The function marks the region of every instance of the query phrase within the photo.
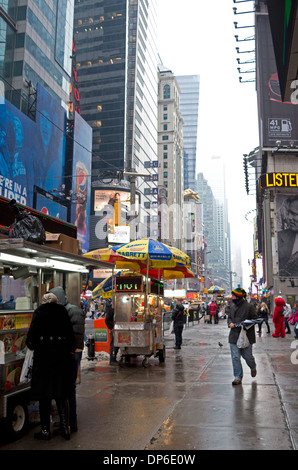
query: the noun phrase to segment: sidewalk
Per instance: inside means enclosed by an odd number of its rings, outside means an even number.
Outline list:
[[[226,320],[220,320],[219,325],[201,325],[185,330],[184,335],[188,342],[181,352],[184,361],[191,360],[192,350],[186,347],[193,342],[196,329],[199,328],[199,336],[202,353],[209,354],[209,361],[205,366],[199,378],[186,393],[184,397],[146,448],[148,450],[162,450],[175,449],[178,443],[182,449],[188,448],[211,450],[298,450],[298,406],[297,402],[298,390],[298,340],[295,341],[293,333],[285,338],[274,338],[266,333],[267,329],[263,327],[261,336],[257,335],[257,340],[253,350],[257,365],[257,376],[252,378],[248,367],[243,363],[244,375],[242,385],[231,386],[233,378],[229,347],[227,340],[227,329]],[[215,355],[214,349],[219,340],[223,344]],[[275,330],[271,322],[271,333]]]
[[[257,376],[252,379],[249,368],[244,364],[244,376],[242,385],[232,386],[233,375],[226,320],[221,320],[218,325],[198,323],[183,329],[183,344],[181,350],[174,350],[174,335],[165,334],[166,358],[164,363],[159,363],[158,359],[151,357],[147,368],[142,367],[142,357],[138,357],[121,367],[109,366],[109,355],[96,353],[95,361],[88,361],[85,347],[81,370],[82,382],[77,388],[78,418],[79,431],[71,435],[71,439],[67,442],[59,436],[45,442],[36,441],[32,436],[39,426],[33,426],[25,437],[18,441],[1,446],[1,450],[98,450],[109,454],[114,451],[146,451],[144,455],[160,451],[178,453],[205,450],[298,450],[298,412],[297,408],[298,384],[298,341],[294,340],[293,334],[278,339],[266,334],[265,326],[253,349],[257,365]]]

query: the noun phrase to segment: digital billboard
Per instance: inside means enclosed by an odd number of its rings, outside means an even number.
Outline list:
[[[277,235],[278,247],[279,275],[286,277],[298,277],[298,194],[289,195],[283,194],[278,194],[276,197],[276,215]]]
[[[256,15],[256,34],[258,35],[257,48],[257,82],[259,105],[259,125],[261,146],[264,148],[269,147],[276,147],[279,140],[281,146],[298,145],[298,109],[297,104],[282,101],[279,79],[278,75],[269,20],[268,15]]]
[[[81,241],[83,254],[89,250],[89,218],[90,208],[91,186],[91,164],[92,142],[92,129],[89,125],[79,114],[75,112],[73,141],[72,180],[72,187],[74,198],[71,213],[71,223],[77,226],[77,238]]]
[[[46,191],[41,189],[34,185],[34,195],[33,202],[34,208],[43,213],[52,217],[66,221],[70,220],[69,219],[69,210],[70,204],[66,201],[59,198]]]
[[[42,189],[50,191],[61,186],[64,178],[65,150],[66,111],[59,105],[49,93],[38,84],[37,88],[36,121],[30,119],[6,100],[1,100],[0,109],[0,195],[16,201],[26,206],[33,207],[33,192],[34,184]]]

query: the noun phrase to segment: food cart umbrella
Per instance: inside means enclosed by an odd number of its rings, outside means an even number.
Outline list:
[[[113,250],[120,255],[130,260],[146,264],[147,268],[174,268],[178,266],[190,266],[190,261],[189,256],[176,248],[168,246],[158,241],[151,238],[144,238],[146,239],[136,240],[123,245],[113,247]]]
[[[110,276],[99,283],[92,292],[92,299],[98,298],[98,297],[102,296],[103,298],[107,298],[112,296],[113,286],[113,277],[118,276],[120,275],[122,271],[119,271],[115,273],[116,274]]]
[[[212,286],[207,290],[208,294],[223,294],[225,293],[225,289],[222,288],[218,286]]]
[[[149,277],[150,277],[161,280],[160,279],[162,278],[164,280],[174,279],[193,278],[195,277],[195,275],[189,268],[185,267],[175,267],[177,268],[161,269],[157,269],[149,268],[149,273],[148,271]],[[140,273],[146,274],[146,269],[141,269]]]
[[[97,249],[84,254],[83,256],[85,257],[102,261],[115,264],[117,269],[129,269],[137,271],[141,271],[140,270],[142,266],[142,263],[138,262],[130,261],[114,251],[113,247],[106,247],[108,248]]]

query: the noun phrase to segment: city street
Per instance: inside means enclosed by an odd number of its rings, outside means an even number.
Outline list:
[[[229,346],[227,342],[228,330],[224,319],[218,325],[197,323],[184,329],[182,350],[174,350],[174,334],[166,336],[166,360],[161,365],[157,358],[150,358],[148,368],[142,367],[142,357],[138,357],[122,367],[109,365],[108,357],[101,354],[93,361],[88,361],[85,354],[82,363],[81,384],[77,386],[79,426],[79,431],[71,436],[70,442],[57,435],[48,442],[35,441],[33,435],[39,428],[38,424],[32,425],[27,436],[16,442],[1,445],[0,450],[73,450],[130,451],[135,450],[151,452],[184,450],[190,452],[196,450],[296,450],[298,445],[297,381],[298,363],[298,341],[294,340],[293,332],[285,338],[274,338],[266,333],[265,327],[254,348],[257,365],[257,377],[251,378],[249,369],[244,365],[245,374],[242,385],[232,386],[233,378]],[[92,320],[87,321],[89,332]]]

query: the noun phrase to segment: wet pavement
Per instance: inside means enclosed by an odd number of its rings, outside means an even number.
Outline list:
[[[257,377],[251,378],[249,368],[244,364],[244,376],[242,385],[232,386],[233,377],[229,346],[227,341],[228,330],[224,319],[218,325],[194,324],[184,329],[182,350],[174,350],[174,335],[165,336],[166,350],[166,363],[159,363],[157,358],[150,358],[148,368],[143,367],[141,355],[122,367],[109,365],[108,357],[98,353],[95,361],[88,361],[85,353],[82,363],[81,384],[77,386],[78,416],[79,431],[71,435],[71,440],[65,441],[59,434],[46,443],[34,440],[33,435],[39,428],[38,424],[32,425],[27,435],[19,441],[0,445],[0,450],[83,450],[122,451],[143,450],[149,452],[182,450],[186,451],[203,450],[296,450],[298,446],[298,407],[297,403],[298,389],[298,343],[292,334],[278,339],[266,334],[265,326],[253,349],[257,364]]]

